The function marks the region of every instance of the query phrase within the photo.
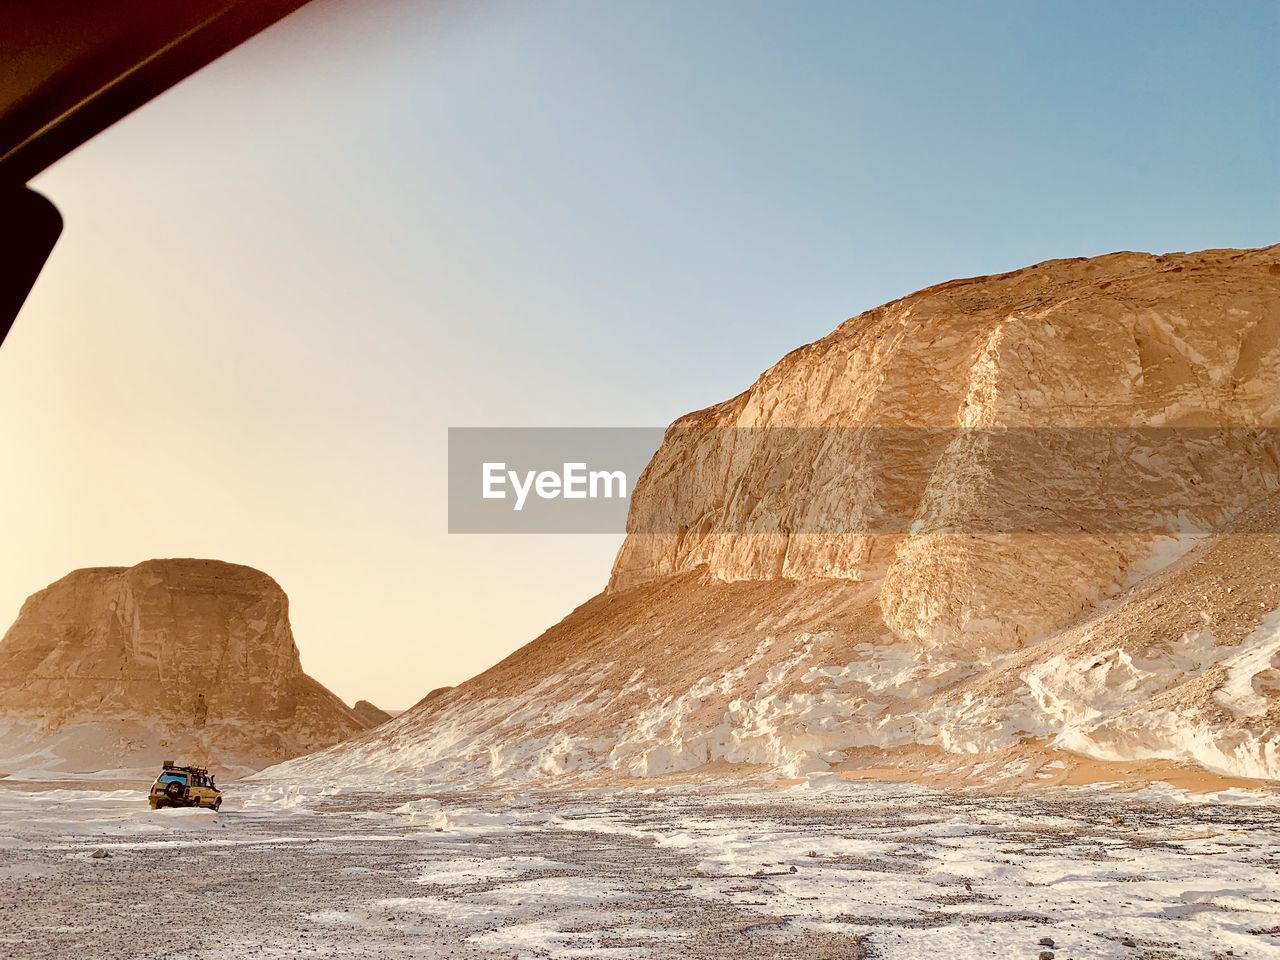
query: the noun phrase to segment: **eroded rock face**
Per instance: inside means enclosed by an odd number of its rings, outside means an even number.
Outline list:
[[[922,776],[1071,782],[1071,777],[1140,780],[1175,776],[1180,763],[1238,777],[1280,779],[1280,450],[1280,247],[1155,256],[1131,253],[1045,263],[1012,273],[942,284],[855,317],[822,340],[789,354],[743,394],[675,423],[635,490],[628,529],[608,589],[493,669],[419,705],[380,731],[285,766],[284,773],[355,779],[642,777],[700,770],[738,775],[844,773],[893,765]]]
[[[171,756],[181,747],[207,761],[254,767],[331,745],[369,726],[334,695],[303,672],[289,624],[287,596],[269,576],[251,568],[214,560],[152,560],[130,568],[80,569],[29,598],[0,644],[0,715],[36,731],[26,738],[38,741],[42,733],[80,727],[86,742],[101,741],[102,767],[151,750]],[[77,749],[79,766],[92,762],[93,748]]]
[[[1157,256],[1131,254],[1048,262],[1004,275],[941,284],[851,319],[827,337],[788,355],[739,397],[676,422],[636,489],[628,539],[614,565],[611,590],[701,568],[722,580],[869,580],[882,582],[880,601],[886,622],[900,640],[992,650],[1015,649],[1069,622],[1111,592],[1147,554],[1155,533],[1185,534],[1220,529],[1239,511],[1280,487],[1275,427],[1280,426],[1280,253],[1274,248]]]

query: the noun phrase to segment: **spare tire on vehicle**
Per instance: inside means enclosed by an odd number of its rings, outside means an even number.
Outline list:
[[[171,781],[165,785],[164,790],[166,797],[172,801],[176,801],[181,800],[185,791],[184,785],[176,781]]]

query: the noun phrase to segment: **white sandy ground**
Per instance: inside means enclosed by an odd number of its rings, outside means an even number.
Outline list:
[[[999,796],[814,777],[791,789],[726,792],[689,786],[583,792],[360,794],[277,785],[234,785],[223,812],[148,810],[140,790],[0,781],[0,957],[44,957],[93,949],[94,958],[389,957],[863,957],[903,960],[922,958],[1037,957],[1047,936],[1057,958],[1280,958],[1280,796],[1256,790],[1194,796],[1158,786],[1134,795],[1081,790]]]

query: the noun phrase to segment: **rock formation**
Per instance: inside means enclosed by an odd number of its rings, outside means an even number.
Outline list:
[[[352,709],[361,720],[369,727],[375,727],[392,719],[392,714],[382,710],[368,700],[359,700],[354,705]]]
[[[1133,253],[1047,262],[1010,273],[941,284],[867,312],[784,358],[740,396],[677,421],[641,479],[608,589],[495,668],[413,709],[379,732],[290,765],[289,770],[408,777],[648,776],[725,768],[790,775],[882,769],[1063,780],[1085,763],[1148,764],[1133,777],[1166,775],[1170,764],[1195,764],[1227,776],[1280,778],[1280,597],[1274,585],[1280,526],[1280,247],[1157,256]]]
[[[152,560],[130,568],[79,569],[31,597],[0,644],[0,724],[5,730],[0,771],[26,767],[80,770],[157,765],[165,757],[176,757],[233,769],[253,768],[331,745],[371,726],[303,671],[288,620],[288,598],[271,577],[250,568],[209,560]]]

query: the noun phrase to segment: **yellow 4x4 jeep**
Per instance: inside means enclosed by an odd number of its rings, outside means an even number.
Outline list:
[[[165,761],[160,775],[150,789],[149,802],[152,810],[164,807],[203,807],[219,811],[222,801],[221,792],[216,786],[213,776],[205,768],[175,765],[173,761]]]

